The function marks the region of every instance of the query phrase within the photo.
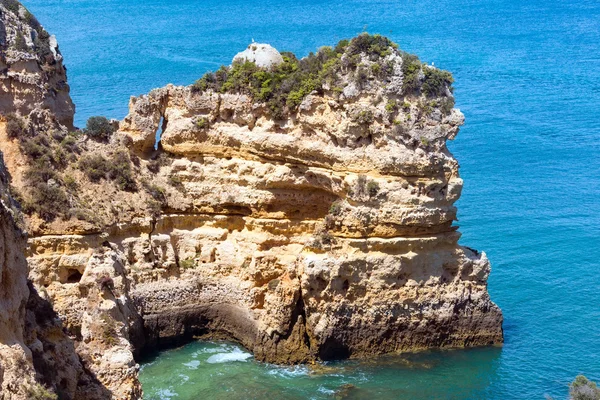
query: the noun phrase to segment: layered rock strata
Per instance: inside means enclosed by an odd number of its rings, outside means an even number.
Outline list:
[[[129,114],[109,138],[68,133],[73,108],[61,107],[45,120],[36,119],[29,108],[9,107],[21,120],[23,134],[9,134],[9,118],[0,119],[0,145],[11,152],[6,162],[26,215],[23,225],[31,233],[26,252],[32,283],[57,313],[85,371],[108,392],[97,392],[84,398],[139,398],[141,393],[134,356],[154,347],[172,346],[200,336],[238,340],[261,360],[286,364],[425,349],[487,345],[502,343],[502,314],[486,292],[490,265],[484,254],[458,244],[460,235],[453,223],[462,186],[457,163],[445,145],[455,137],[464,118],[453,106],[450,79],[439,70],[418,62],[379,37],[362,36],[303,63],[284,53],[266,67],[246,64],[250,88],[230,79],[239,65],[219,70],[229,80],[217,89],[214,75],[191,87],[168,86],[131,99]],[[268,99],[271,88],[264,75],[314,68],[312,60],[321,68],[280,106]],[[263,60],[262,47],[251,45],[242,60]],[[31,109],[40,108],[47,95],[38,86]],[[33,171],[33,157],[40,152],[45,161]],[[263,79],[262,90],[252,87],[254,79]],[[60,201],[60,207],[42,203],[49,198]],[[22,311],[9,314],[22,321]],[[46,385],[58,390],[51,378]],[[275,49],[268,47],[270,61]]]

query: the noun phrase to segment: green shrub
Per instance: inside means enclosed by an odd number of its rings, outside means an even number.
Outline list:
[[[209,127],[209,123],[207,119],[202,117],[203,118],[198,118],[196,121],[196,127],[198,127],[200,129],[205,129]]]
[[[385,107],[386,111],[390,113],[391,113],[395,112],[398,108],[398,106],[396,100],[392,99],[389,99]]]
[[[449,115],[454,107],[455,103],[455,101],[453,97],[446,97],[441,100],[440,105],[440,111],[445,115]]]
[[[575,400],[600,400],[600,388],[597,387],[596,383],[589,380],[583,375],[578,375],[575,379],[569,386],[569,391],[570,399]]]
[[[348,44],[347,53],[353,55],[363,53],[370,57],[376,59],[379,57],[384,57],[391,54],[392,49],[396,49],[397,45],[387,38],[377,34],[371,35],[365,32],[352,39]]]
[[[359,65],[356,70],[355,75],[355,81],[359,88],[364,88],[368,81],[369,75],[368,71],[364,65]]]
[[[196,264],[194,258],[186,258],[188,259],[180,260],[179,259],[179,264],[180,268],[186,269],[190,269],[195,267]]]
[[[160,216],[162,210],[163,204],[153,198],[151,198],[147,200],[147,210],[151,217],[156,218]]]
[[[313,235],[313,239],[311,245],[312,247],[323,250],[327,247],[331,247],[335,242],[335,237],[328,231],[323,229],[317,232]]]
[[[102,116],[95,116],[88,119],[84,133],[89,136],[97,140],[103,141],[107,141],[110,137],[116,130],[115,128],[107,118]]]
[[[6,132],[8,137],[12,139],[22,137],[25,133],[25,129],[26,129],[24,121],[20,117],[15,114],[8,114],[6,117]]]
[[[133,192],[137,191],[137,184],[134,177],[131,165],[131,161],[128,154],[125,150],[119,150],[113,154],[109,161],[100,154],[86,155],[81,158],[78,164],[78,168],[83,172],[91,182],[97,183],[102,179],[110,179],[116,183],[120,190],[129,191]]]
[[[369,124],[373,122],[374,120],[374,115],[372,111],[367,109],[366,110],[362,110],[352,116],[352,120],[357,123],[362,124]]]
[[[52,185],[45,183],[39,183],[30,188],[30,199],[26,206],[27,211],[33,211],[46,221],[52,221],[59,216],[68,216],[68,212],[64,211],[69,209],[70,204],[67,196],[65,192],[60,186]]]
[[[325,83],[330,87],[336,87],[337,80],[342,68],[341,55],[346,52],[344,68],[355,69],[360,61],[360,53],[362,52],[375,59],[391,53],[391,49],[396,47],[389,39],[376,35],[363,34],[349,41],[345,40],[339,42],[334,48],[323,47],[299,61],[294,54],[287,52],[281,52],[284,62],[267,70],[258,67],[252,62],[236,62],[230,67],[223,66],[215,72],[209,72],[193,84],[191,88],[194,93],[209,90],[224,93],[242,93],[251,96],[257,101],[265,102],[273,118],[283,118],[298,107],[306,96],[313,91],[323,92]],[[369,72],[364,66],[355,72],[355,78],[359,84],[365,84],[369,76]],[[383,68],[379,65],[371,68],[377,73],[383,72]]]
[[[165,189],[154,184],[149,184],[145,181],[143,184],[145,190],[151,195],[153,199],[161,203],[161,204],[165,204],[166,202],[166,194]]]
[[[36,382],[32,384],[26,384],[25,387],[29,400],[57,400],[58,396],[49,389],[43,385]]]
[[[369,181],[366,187],[368,193],[370,197],[373,197],[377,195],[380,189],[380,188],[379,184],[375,181]]]
[[[77,153],[77,155],[80,151],[79,147],[77,144],[77,138],[79,134],[78,132],[70,132],[63,138],[60,144],[61,147],[66,151],[70,153]]]
[[[31,139],[27,139],[22,142],[21,143],[20,147],[24,155],[33,160],[39,161],[43,159],[51,161],[53,157],[53,153],[51,147],[48,137],[42,134],[39,134]]]
[[[132,171],[131,162],[129,155],[125,150],[119,150],[113,154],[108,171],[109,178],[115,181],[120,190],[133,192],[137,191],[137,184]]]
[[[343,210],[342,204],[340,200],[337,200],[331,204],[329,212],[332,215],[337,216],[341,215],[341,214]]]
[[[416,94],[421,86],[420,77],[420,73],[422,69],[422,65],[418,57],[414,55],[407,53],[403,53],[402,56],[403,64],[402,62],[403,82],[403,90],[404,94]]]
[[[109,162],[102,155],[98,154],[91,155],[85,155],[79,160],[78,167],[87,177],[91,182],[98,183],[102,179],[106,178],[108,172],[110,168]]]
[[[16,0],[0,0],[2,5],[7,8],[7,9],[13,13],[18,15],[19,7],[19,2]]]
[[[371,73],[375,76],[379,76],[382,70],[381,64],[375,63],[371,65]]]
[[[24,36],[23,36],[22,32],[18,31],[16,35],[15,42],[15,48],[16,50],[25,52],[29,50],[29,48],[26,41]]]
[[[426,67],[423,69],[424,75],[424,80],[422,86],[422,92],[429,97],[438,97],[445,96],[447,87],[451,91],[451,86],[453,82],[453,78],[450,72],[441,70],[433,67]]]

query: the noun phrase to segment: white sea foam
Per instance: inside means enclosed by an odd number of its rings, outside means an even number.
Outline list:
[[[279,367],[275,366],[267,372],[270,375],[282,377],[292,377],[305,376],[309,374],[308,366],[298,365],[297,366],[285,367]]]
[[[237,361],[244,361],[253,356],[249,353],[248,353],[236,348],[234,348],[231,352],[214,354],[207,359],[207,362],[212,364],[217,363],[221,363]]]
[[[156,394],[162,400],[169,400],[175,397],[176,397],[180,396],[170,388],[165,388],[167,389],[162,389],[158,390]]]
[[[185,363],[182,364],[190,369],[198,369],[199,364],[200,366],[200,361],[196,360],[192,360],[192,361]]]
[[[322,386],[319,386],[317,390],[318,392],[323,393],[329,395],[334,395],[336,393],[335,390],[328,389]]]

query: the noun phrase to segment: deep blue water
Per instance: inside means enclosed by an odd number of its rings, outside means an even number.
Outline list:
[[[169,83],[190,84],[206,71],[227,63],[253,39],[300,55],[364,31],[387,35],[405,50],[454,73],[457,105],[466,114],[466,124],[450,147],[460,162],[465,187],[458,205],[463,244],[486,251],[494,266],[488,285],[492,297],[504,311],[506,342],[504,348],[424,355],[438,360],[423,367],[405,368],[387,360],[378,366],[341,365],[342,375],[364,391],[352,398],[388,398],[373,389],[405,384],[407,392],[392,391],[389,398],[431,398],[540,399],[546,394],[565,399],[568,384],[579,372],[600,381],[600,2],[592,0],[568,1],[429,1],[357,0],[317,1],[191,0],[179,1],[133,0],[27,0],[23,1],[51,33],[56,34],[66,60],[79,126],[92,114],[120,118],[126,114],[129,97]],[[316,377],[308,383],[299,378],[260,381],[271,387],[270,397],[279,390],[309,398],[327,398],[327,394],[317,391]],[[229,398],[249,398],[247,382],[237,376],[239,362],[224,370],[206,368],[206,379],[224,377],[237,384],[227,390]],[[247,359],[245,375],[267,377],[268,367]]]

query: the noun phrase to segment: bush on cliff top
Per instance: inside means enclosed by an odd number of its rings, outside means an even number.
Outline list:
[[[595,382],[589,381],[586,377],[582,375],[578,375],[575,380],[571,383],[569,387],[569,391],[570,399],[577,400],[600,400],[600,388],[598,388]]]
[[[112,123],[105,117],[101,116],[95,116],[89,118],[86,125],[84,132],[91,137],[97,140],[103,141],[107,141],[110,137],[116,130]]]
[[[222,93],[239,93],[249,95],[256,101],[266,103],[273,118],[280,119],[298,107],[306,96],[313,91],[322,93],[326,90],[332,90],[338,94],[341,90],[336,84],[342,71],[349,72],[354,70],[354,79],[359,87],[364,87],[369,77],[369,70],[361,62],[361,55],[365,55],[373,64],[370,71],[375,77],[384,80],[393,73],[393,64],[382,60],[387,56],[399,51],[398,46],[389,39],[382,36],[364,33],[350,40],[342,40],[334,48],[324,47],[300,60],[291,52],[282,52],[283,63],[268,69],[260,68],[252,62],[234,62],[231,67],[222,66],[215,72],[208,72],[192,85],[192,91],[199,92],[210,90]],[[422,91],[426,96],[437,97],[446,95],[446,87],[450,87],[453,81],[450,73],[431,67],[425,67],[416,56],[400,52],[403,59],[404,82],[402,95],[420,95]]]

